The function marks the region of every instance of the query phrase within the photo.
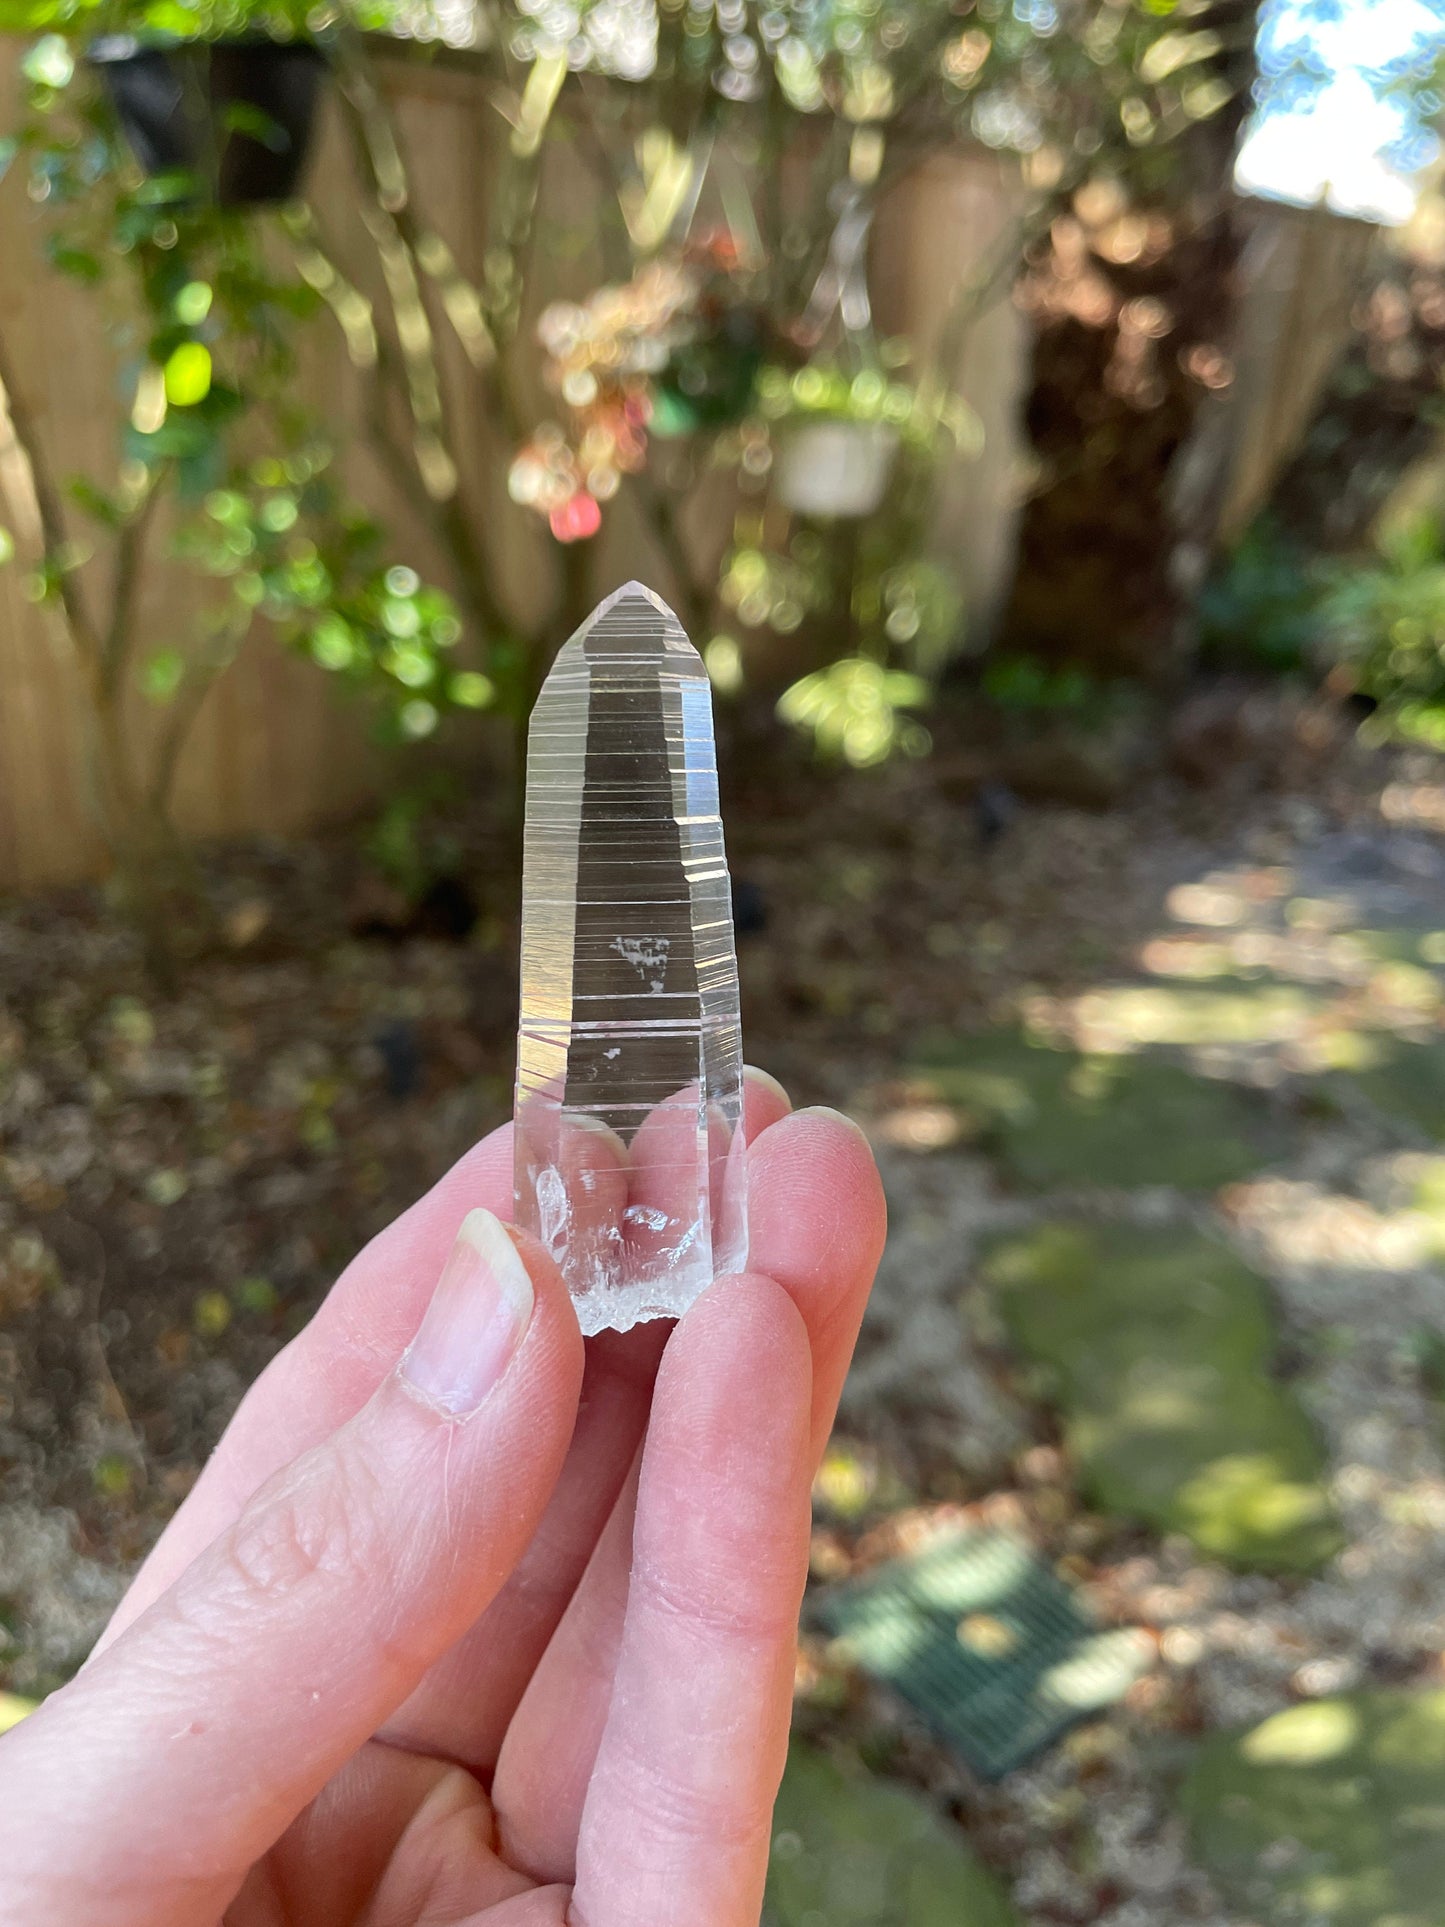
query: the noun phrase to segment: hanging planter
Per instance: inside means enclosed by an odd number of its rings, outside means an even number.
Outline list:
[[[140,165],[153,178],[182,173],[205,185],[220,205],[235,208],[287,201],[296,195],[309,149],[325,59],[316,44],[305,41],[278,42],[259,36],[161,45],[118,34],[94,41],[86,56],[100,74],[124,134]]]
[[[756,379],[764,359],[766,318],[750,307],[736,306],[708,319],[699,330],[676,347],[657,380],[654,401],[653,432],[667,436],[731,426],[743,418],[752,404]]]
[[[781,435],[776,487],[780,501],[795,513],[827,519],[851,520],[871,517],[883,503],[899,448],[899,430],[885,422],[821,416],[797,421]]]

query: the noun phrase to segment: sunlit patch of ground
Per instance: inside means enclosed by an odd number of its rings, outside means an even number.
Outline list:
[[[941,1461],[963,1471],[956,1513],[975,1522],[999,1505],[1114,1624],[1149,1629],[1159,1661],[1110,1717],[1087,1726],[996,1787],[982,1787],[817,1647],[800,1690],[816,1731],[841,1721],[881,1768],[924,1784],[959,1814],[1027,1921],[1114,1927],[1438,1926],[1445,1881],[1443,1762],[1415,1778],[1415,1728],[1439,1702],[1445,1639],[1445,1153],[1445,815],[1445,785],[1425,784],[1387,802],[1385,827],[1201,872],[1175,887],[1131,974],[1016,1001],[1016,1031],[918,1041],[910,1074],[869,1094],[899,1236],[889,1254],[844,1414],[848,1435],[821,1486],[816,1577],[834,1582],[889,1556],[951,1508],[902,1496],[939,1487]],[[1135,1244],[1230,1250],[1267,1283],[1268,1353],[1239,1364],[1251,1397],[1268,1378],[1302,1411],[1320,1445],[1312,1470],[1339,1533],[1334,1551],[1302,1578],[1243,1571],[1201,1553],[1199,1520],[1158,1511],[1153,1533],[1130,1532],[1119,1514],[1144,1510],[1097,1476],[1094,1438],[1078,1415],[1137,1354],[1143,1387],[1167,1391],[1179,1281],[1160,1266],[1159,1334],[1104,1260],[1070,1271],[1085,1306],[1039,1300],[1042,1322],[1026,1334],[980,1254],[1029,1250],[1080,1219],[1103,1252]],[[1280,1752],[1291,1710],[1354,1721],[1358,1735],[1329,1759]],[[1163,1479],[1164,1454],[1139,1434],[1117,1460],[1125,1479]],[[1216,1415],[1180,1411],[1179,1440],[1208,1445]],[[1033,1376],[1028,1357],[1046,1353],[1049,1376]]]

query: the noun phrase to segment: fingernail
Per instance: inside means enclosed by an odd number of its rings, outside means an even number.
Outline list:
[[[749,1065],[744,1067],[744,1077],[745,1081],[771,1093],[786,1114],[792,1111],[791,1101],[785,1089],[777,1079],[761,1068]]]
[[[457,1418],[474,1414],[503,1375],[529,1325],[534,1303],[533,1285],[516,1248],[498,1218],[482,1208],[467,1215],[414,1340],[400,1362],[401,1378],[428,1402]]]
[[[815,1104],[795,1113],[799,1117],[811,1117],[830,1120],[844,1126],[867,1143],[867,1135],[862,1126],[852,1117],[834,1108]]]
[[[617,1132],[600,1119],[584,1112],[565,1112],[562,1117],[563,1143],[571,1142],[571,1148],[580,1153],[584,1161],[589,1153],[594,1157],[601,1153],[622,1167],[628,1163],[628,1151]]]

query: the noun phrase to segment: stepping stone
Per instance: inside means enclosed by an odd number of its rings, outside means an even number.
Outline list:
[[[1312,1571],[1337,1551],[1342,1540],[1325,1487],[1323,1454],[1314,1428],[1293,1394],[1269,1374],[1274,1338],[1267,1286],[1226,1247],[1186,1228],[1054,1222],[996,1240],[985,1253],[981,1273],[1016,1348],[1041,1368],[1044,1391],[1061,1409],[1066,1440],[1088,1497],[1099,1509],[1187,1535],[1206,1553],[1235,1565],[1275,1571]]]
[[[843,1766],[813,1747],[794,1741],[776,1811],[763,1927],[1019,1927],[1018,1918],[998,1882],[978,1861],[963,1836],[916,1795]]]
[[[1445,1917],[1445,1692],[1372,1691],[1297,1705],[1244,1733],[1215,1736],[1201,1745],[1181,1792],[1196,1854],[1233,1910],[1264,1927],[1437,1927]]]
[[[1167,1185],[1190,1191],[1210,1191],[1248,1176],[1270,1157],[1273,1148],[1258,1098],[1226,1083],[1197,1076],[1177,1065],[1137,1054],[1087,1056],[1034,1043],[1017,1034],[1002,1033],[937,1043],[912,1066],[996,1153],[1011,1177],[1028,1188]]]
[[[1135,1628],[1101,1630],[1070,1589],[1014,1533],[968,1530],[945,1534],[858,1583],[825,1594],[819,1614],[847,1651],[869,1674],[895,1690],[979,1776],[994,1781],[1033,1757],[1071,1725],[1115,1703],[1153,1663],[1153,1644]]]

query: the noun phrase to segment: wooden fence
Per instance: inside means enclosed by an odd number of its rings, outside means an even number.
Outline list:
[[[263,640],[249,647],[208,699],[178,773],[177,816],[197,836],[295,831],[356,809],[377,781],[363,718],[322,674]],[[0,887],[27,887],[97,874],[103,857],[86,797],[85,704],[77,669],[23,592],[22,571],[0,568]],[[113,364],[95,299],[44,267],[40,223],[15,173],[0,188],[0,325],[57,474],[108,473],[117,425]],[[982,150],[935,158],[898,190],[875,226],[874,283],[881,324],[927,344],[936,338],[955,286],[994,258],[1017,213],[1020,189],[1012,164]],[[1016,511],[1028,471],[1018,423],[1029,361],[1023,322],[1006,297],[979,316],[963,345],[957,380],[985,426],[984,453],[944,479],[935,548],[959,569],[976,627],[985,626],[1008,582]],[[469,274],[478,274],[493,174],[491,143],[501,126],[476,72],[461,61],[429,65],[400,57],[383,63],[421,205]],[[304,392],[353,442],[348,481],[395,537],[395,549],[444,581],[445,569],[392,479],[362,444],[362,390],[331,330],[320,325],[302,347]],[[454,424],[461,460],[506,536],[502,593],[520,616],[537,616],[548,568],[538,525],[505,500],[505,451],[487,444],[481,421]],[[371,257],[339,128],[325,125],[310,191],[344,260]],[[637,513],[620,500],[588,557],[598,592],[629,574],[643,574],[667,594],[670,574]],[[160,648],[186,634],[197,613],[197,587],[182,569],[161,569],[147,582],[142,615],[148,640]],[[0,519],[26,538],[26,480],[0,413]],[[1256,357],[1276,372],[1259,390],[1269,397],[1286,381],[1299,401],[1298,357],[1277,326]],[[685,535],[699,554],[718,553],[722,532],[704,499]],[[17,45],[0,37],[0,104],[14,98]],[[582,292],[599,274],[582,244],[569,270]],[[96,608],[103,608],[107,585],[93,565],[84,572]],[[153,724],[137,698],[137,728]],[[1247,424],[1233,438],[1251,446]]]
[[[1234,378],[1223,398],[1226,485],[1218,516],[1217,539],[1226,544],[1237,538],[1267,501],[1276,478],[1308,429],[1317,401],[1347,343],[1362,281],[1380,242],[1380,230],[1365,221],[1337,215],[1323,207],[1299,208],[1258,204],[1241,265],[1244,292],[1234,359]]]

